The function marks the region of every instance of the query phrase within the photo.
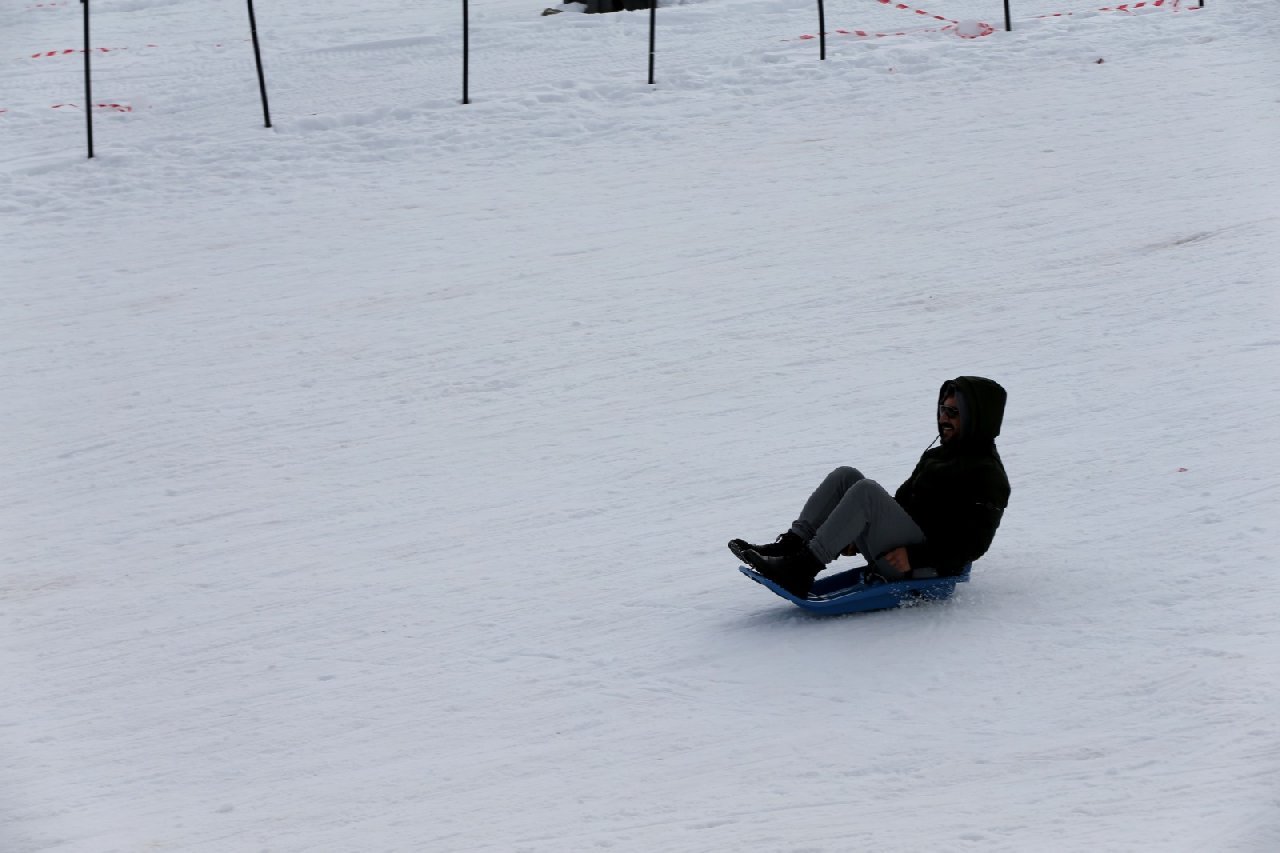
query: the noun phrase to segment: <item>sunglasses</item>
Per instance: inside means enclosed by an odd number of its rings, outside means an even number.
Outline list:
[[[938,408],[939,414],[945,416],[950,419],[958,419],[960,416],[960,412],[958,408],[940,404]]]

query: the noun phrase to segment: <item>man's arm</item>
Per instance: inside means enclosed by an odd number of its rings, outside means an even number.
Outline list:
[[[992,467],[970,472],[968,486],[956,489],[953,499],[947,500],[931,514],[926,532],[929,541],[906,547],[907,557],[911,566],[935,568],[944,573],[956,573],[966,564],[981,557],[988,550],[1001,521],[1008,498],[1007,482],[998,468]]]
[[[971,502],[959,507],[932,532],[927,542],[907,546],[903,549],[908,566],[931,567],[947,573],[958,572],[966,564],[978,559],[989,549],[1003,514],[1003,508],[989,502]],[[886,559],[893,565],[893,560],[886,554]]]

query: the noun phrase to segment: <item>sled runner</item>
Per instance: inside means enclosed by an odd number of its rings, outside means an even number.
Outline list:
[[[863,567],[849,570],[815,580],[810,594],[804,598],[797,597],[746,565],[740,566],[740,571],[749,578],[765,586],[779,596],[810,612],[822,614],[844,614],[889,609],[924,601],[944,600],[952,596],[957,583],[969,581],[972,563],[965,565],[960,576],[925,578],[885,584],[868,585],[863,582]]]

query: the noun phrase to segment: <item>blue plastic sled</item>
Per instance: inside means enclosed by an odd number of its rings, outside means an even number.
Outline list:
[[[947,600],[953,593],[957,583],[969,581],[972,563],[965,565],[960,575],[948,577],[918,579],[886,584],[868,585],[863,582],[863,566],[816,580],[809,595],[804,598],[797,597],[746,565],[740,566],[740,571],[749,578],[765,586],[779,596],[810,612],[821,614],[842,614],[883,610],[925,601]]]

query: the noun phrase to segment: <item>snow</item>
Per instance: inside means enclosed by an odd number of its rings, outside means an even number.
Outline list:
[[[461,106],[459,3],[256,3],[274,127],[263,129],[244,4],[182,0],[94,0],[94,100],[129,107],[95,112],[96,159],[85,160],[80,54],[32,55],[79,47],[80,5],[10,0],[0,11],[0,220],[5,246],[0,432],[4,436],[0,771],[0,851],[157,851],[1272,851],[1280,848],[1280,649],[1275,424],[1280,422],[1280,29],[1271,0],[1213,0],[1111,13],[1095,0],[1013,0],[1014,32],[1004,33],[1002,4],[920,0],[927,13],[997,26],[989,37],[961,39],[942,22],[868,0],[827,3],[828,59],[819,63],[814,4],[792,0],[688,0],[658,10],[657,85],[647,86],[647,13],[542,15],[538,2],[473,2],[471,105]],[[728,538],[772,539],[830,467],[848,463],[895,488],[931,439],[937,384],[960,373],[993,376],[1011,393],[1001,444],[1014,492],[994,547],[950,602],[849,618],[810,618],[738,575]],[[860,39],[835,28],[910,34]]]

